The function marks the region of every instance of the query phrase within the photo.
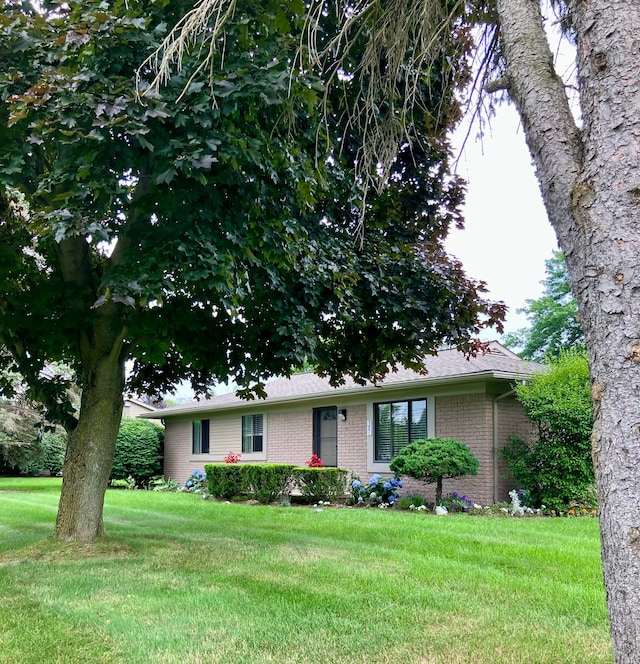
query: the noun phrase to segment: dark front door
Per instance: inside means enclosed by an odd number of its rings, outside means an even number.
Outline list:
[[[337,407],[314,408],[314,453],[318,455],[322,460],[325,466],[337,466]]]

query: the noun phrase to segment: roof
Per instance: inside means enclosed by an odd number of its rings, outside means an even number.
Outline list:
[[[138,406],[149,411],[156,411],[157,408],[149,404],[144,402],[137,398],[131,395],[124,396],[124,404],[125,406],[133,404]]]
[[[265,386],[267,396],[261,403],[272,404],[301,401],[336,395],[343,396],[369,393],[387,388],[395,389],[420,385],[428,386],[440,383],[453,383],[472,380],[499,380],[510,381],[521,380],[540,370],[541,365],[525,361],[502,345],[493,340],[487,353],[468,358],[461,352],[455,349],[444,349],[432,356],[427,356],[425,363],[426,374],[400,367],[392,371],[381,381],[375,384],[369,382],[361,386],[349,377],[345,377],[345,384],[333,388],[327,379],[310,372],[293,375],[289,378],[281,378],[268,381]],[[142,415],[139,417],[156,419],[182,415],[198,412],[246,407],[254,403],[238,397],[234,392],[187,404],[173,407]]]

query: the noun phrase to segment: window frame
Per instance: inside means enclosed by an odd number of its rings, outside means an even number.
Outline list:
[[[242,415],[241,422],[241,451],[242,455],[252,455],[256,454],[263,455],[265,452],[265,428],[264,426],[265,418],[263,413],[250,414]],[[245,446],[245,442],[248,438],[251,441],[249,446]],[[248,432],[249,427],[244,426],[246,422],[250,422],[251,426]],[[255,426],[258,421],[260,426]],[[250,450],[245,448],[250,447]]]
[[[428,401],[426,397],[421,398],[405,399],[396,399],[388,401],[374,403],[374,451],[373,458],[375,463],[383,463],[388,464],[399,452],[403,448],[415,440],[428,436]],[[393,407],[406,404],[407,436],[406,442],[400,447],[395,447],[393,437]],[[391,437],[389,444],[390,448],[390,459],[383,458],[379,455],[380,441],[380,408],[384,406],[389,406],[391,415],[390,420],[389,430]],[[413,404],[418,403],[424,404],[424,413],[425,421],[423,431],[413,433],[411,429],[415,428],[413,417]]]
[[[395,394],[384,400],[374,402],[370,401],[367,404],[367,472],[372,473],[387,473],[391,472],[389,466],[390,461],[376,461],[377,410],[377,407],[382,404],[415,401],[426,401],[426,438],[436,437],[436,420],[435,395],[431,394],[429,395],[419,394],[408,397]]]
[[[192,420],[191,425],[191,453],[195,456],[210,454],[210,419],[202,419],[200,420]]]

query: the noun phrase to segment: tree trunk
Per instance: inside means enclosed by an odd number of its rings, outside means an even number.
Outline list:
[[[63,469],[63,483],[56,524],[56,536],[62,540],[89,541],[104,534],[103,515],[104,498],[110,475],[123,406],[124,366],[121,356],[121,337],[101,332],[93,336],[93,345],[83,352],[83,389],[79,420],[76,429],[71,432]]]
[[[435,506],[436,504],[436,507],[439,503],[442,497],[443,483],[443,479],[439,476],[436,481]]]
[[[640,302],[638,290],[640,257],[640,84],[640,4],[626,0],[575,0],[571,5],[577,40],[581,111],[584,127],[580,133],[570,113],[566,94],[552,67],[552,57],[545,35],[537,0],[497,0],[507,71],[508,90],[522,118],[527,142],[534,159],[546,209],[564,253],[588,348],[595,412],[593,452],[598,488],[603,569],[616,663],[637,663],[640,651],[640,418],[638,411],[640,392]]]

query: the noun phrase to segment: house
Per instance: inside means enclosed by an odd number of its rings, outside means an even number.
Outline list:
[[[156,408],[130,395],[126,395],[124,399],[122,415],[124,417],[137,417],[146,414],[156,412]]]
[[[231,393],[194,403],[143,414],[145,418],[162,419],[165,425],[164,472],[166,477],[184,481],[194,468],[202,469],[206,463],[220,462],[229,451],[242,452],[242,462],[276,462],[303,465],[314,452],[329,466],[340,466],[365,480],[373,473],[389,473],[389,462],[405,444],[415,439],[434,436],[462,440],[480,461],[478,476],[445,481],[444,492],[460,491],[478,503],[487,504],[503,500],[514,486],[507,476],[507,469],[500,452],[511,436],[527,437],[532,431],[532,426],[515,397],[514,384],[538,370],[541,366],[526,362],[497,342],[490,342],[488,353],[468,359],[456,349],[445,349],[425,360],[426,374],[400,368],[378,384],[359,385],[349,379],[340,387],[332,388],[327,380],[310,373],[297,374],[288,379],[275,379],[266,384],[267,399],[246,401]],[[434,486],[420,483],[412,488],[433,501]]]

